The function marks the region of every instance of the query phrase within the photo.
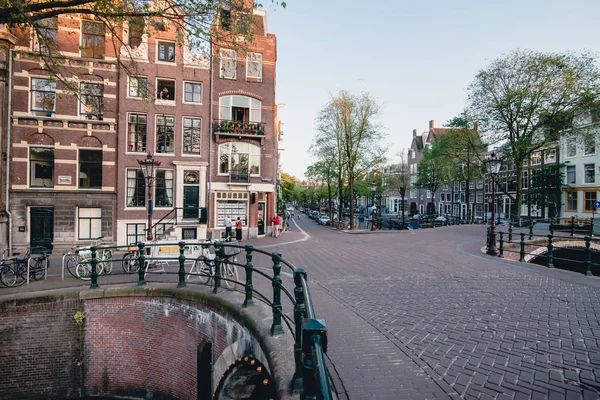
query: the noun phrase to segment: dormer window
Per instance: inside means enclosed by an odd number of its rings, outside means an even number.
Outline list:
[[[231,14],[230,10],[226,9],[220,9],[219,12],[219,18],[221,29],[226,31],[230,31],[231,29]]]

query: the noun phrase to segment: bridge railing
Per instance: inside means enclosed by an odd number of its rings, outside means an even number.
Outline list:
[[[272,335],[284,334],[283,323],[287,326],[294,339],[294,352],[295,370],[292,385],[293,391],[302,394],[302,398],[328,400],[333,398],[325,355],[327,348],[327,327],[325,321],[317,316],[309,289],[306,271],[283,259],[281,253],[270,253],[252,246],[226,242],[204,242],[182,241],[169,245],[178,247],[178,255],[159,257],[160,252],[145,250],[166,244],[154,243],[147,244],[142,242],[135,245],[123,246],[94,246],[82,249],[91,251],[91,260],[82,262],[89,262],[91,266],[90,289],[99,288],[98,264],[109,262],[131,262],[133,253],[139,267],[136,272],[129,272],[138,276],[137,286],[145,286],[149,265],[160,263],[177,262],[178,268],[177,272],[165,270],[161,274],[174,274],[178,276],[177,288],[187,287],[188,278],[192,276],[202,276],[207,279],[206,272],[185,270],[186,262],[214,262],[214,273],[209,282],[216,295],[224,280],[244,287],[244,298],[243,307],[251,306],[256,298],[264,302],[272,308],[272,325],[270,331]],[[221,267],[223,263],[234,265],[245,271],[245,279],[238,281],[221,275]],[[272,274],[267,274],[252,264],[255,253],[270,257]],[[272,289],[271,295],[266,295],[255,289],[254,278],[256,274],[270,282]],[[281,269],[283,265],[293,276],[294,289],[286,288],[281,279]],[[110,250],[114,253],[125,251],[125,256],[108,260],[98,258],[98,254],[104,250]],[[282,292],[293,309],[293,318],[283,311]],[[233,256],[245,254],[245,262],[234,261]],[[190,248],[203,249],[199,252],[190,252]],[[207,254],[215,255],[208,259]]]
[[[537,257],[546,257],[546,262],[545,264],[547,268],[554,268],[555,261],[564,261],[572,265],[578,264],[582,266],[581,270],[585,275],[590,276],[594,275],[592,269],[600,268],[600,263],[592,262],[592,259],[597,259],[600,254],[600,238],[594,238],[590,236],[576,236],[572,233],[569,235],[557,235],[553,233],[542,235],[526,231],[514,232],[513,226],[510,225],[508,231],[498,231],[499,236],[498,257],[505,258],[505,253],[509,253],[518,254],[518,262],[526,262]],[[560,248],[566,248],[578,255],[574,258],[557,257],[554,252]],[[600,269],[595,273],[600,276]]]

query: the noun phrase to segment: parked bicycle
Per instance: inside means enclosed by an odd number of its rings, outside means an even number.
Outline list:
[[[216,265],[215,261],[216,255],[210,252],[209,248],[203,247],[202,255],[196,259],[193,263],[187,278],[189,280],[193,271],[196,271],[198,279],[201,283],[208,284],[214,279],[216,270]],[[232,248],[238,251],[234,253],[225,255],[220,266],[220,273],[223,283],[228,289],[233,291],[236,290],[239,279],[237,268],[234,263],[237,261],[236,255],[239,254],[239,249]],[[225,249],[230,249],[226,247]]]
[[[27,280],[27,272],[29,269],[29,280],[37,280],[44,276],[49,266],[49,256],[45,248],[29,248],[23,258],[13,257],[15,258],[5,259],[5,254],[8,249],[3,252],[0,264],[0,282],[7,287],[13,287],[23,285]],[[32,251],[34,255],[32,257]]]
[[[129,273],[137,273],[139,270],[139,252],[138,248],[136,244],[131,244],[127,252],[123,257],[122,266],[124,272]]]
[[[85,280],[91,280],[91,267],[92,253],[88,246],[87,248],[73,248],[66,253],[68,257],[66,264],[67,269],[71,275],[77,278]],[[108,249],[100,249],[96,255],[98,262],[96,265],[96,270],[98,275],[109,274],[112,272],[113,262],[108,260],[112,260],[112,252]],[[104,238],[103,236],[95,239],[91,242],[90,247],[95,246],[100,246],[100,241]]]

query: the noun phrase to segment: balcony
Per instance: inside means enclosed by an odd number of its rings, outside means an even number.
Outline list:
[[[265,123],[259,122],[248,122],[229,120],[219,120],[215,122],[214,128],[215,136],[240,137],[261,139],[265,137]]]
[[[250,183],[250,176],[249,171],[246,167],[242,169],[234,169],[230,170],[229,177],[229,182],[232,183]]]

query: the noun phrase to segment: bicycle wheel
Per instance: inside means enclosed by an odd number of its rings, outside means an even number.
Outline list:
[[[127,254],[125,254],[124,259],[122,263],[122,267],[125,273],[137,273],[139,270],[139,262],[137,257],[137,253],[133,252]]]
[[[235,291],[237,286],[238,278],[238,274],[236,266],[232,264],[228,263],[222,263],[221,268],[221,275],[223,279],[222,281],[226,287],[230,290]]]
[[[14,263],[11,265],[5,265],[0,272],[0,279],[4,285],[8,287],[12,287],[19,286],[25,283],[26,280],[22,272],[23,268],[23,264],[18,263]]]
[[[91,266],[90,264],[86,262],[81,262],[83,263],[78,263],[76,269],[76,273],[78,278],[84,280],[90,280],[91,278]]]
[[[30,280],[38,280],[42,278],[40,277],[43,277],[45,270],[45,264],[43,258],[39,258],[34,260],[36,261],[30,266],[29,270]]]
[[[72,255],[68,260],[67,258],[66,267],[68,271],[73,277],[78,278],[77,274],[76,273],[76,267],[79,262],[78,256],[74,255]]]
[[[113,262],[111,261],[104,261],[106,262],[102,262],[103,273],[106,274],[110,274],[112,271],[113,266]],[[105,260],[112,260],[112,252],[109,250],[104,250],[102,253],[102,259]]]
[[[197,269],[197,274],[198,279],[201,283],[208,284],[211,279],[213,275],[213,271],[214,267],[210,264],[207,264],[206,261],[197,259],[199,260],[194,261],[194,266],[193,264],[192,270]]]

